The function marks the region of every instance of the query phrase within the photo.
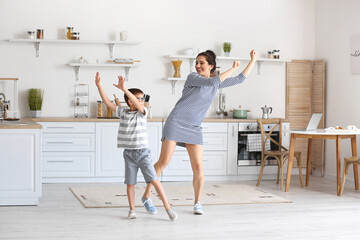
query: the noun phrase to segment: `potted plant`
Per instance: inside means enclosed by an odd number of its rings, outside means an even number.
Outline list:
[[[42,105],[43,101],[43,89],[40,89],[32,88],[28,90],[28,95],[27,97],[30,110],[30,117],[36,118],[41,116]]]
[[[232,48],[231,43],[229,42],[225,42],[224,41],[223,46],[224,55],[228,57],[229,55],[230,57],[230,52]]]

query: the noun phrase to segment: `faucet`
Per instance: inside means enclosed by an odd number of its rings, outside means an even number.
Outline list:
[[[0,121],[1,123],[4,119],[4,115],[3,112],[5,108],[5,106],[3,102],[6,100],[5,95],[4,93],[0,93],[0,96],[2,96],[2,98],[0,98]]]

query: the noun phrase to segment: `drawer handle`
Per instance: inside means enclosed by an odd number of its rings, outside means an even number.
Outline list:
[[[52,160],[47,160],[47,162],[53,162],[51,163],[62,162],[60,163],[67,162],[75,162],[72,160],[54,160],[50,161]]]
[[[48,127],[46,128],[51,128],[60,129],[58,128],[63,129],[64,128],[68,129],[75,128],[73,127]]]
[[[47,142],[47,144],[75,144],[72,142]]]

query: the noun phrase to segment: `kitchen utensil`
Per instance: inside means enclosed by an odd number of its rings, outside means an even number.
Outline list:
[[[117,95],[113,94],[115,103],[116,103],[116,106],[121,106],[121,104],[119,100],[116,96]]]
[[[250,112],[250,110],[245,110],[241,109],[241,105],[240,104],[239,109],[234,109],[229,111],[233,112],[233,118],[240,119],[247,119],[247,112]]]
[[[269,118],[269,114],[273,113],[272,112],[272,107],[268,107],[265,105],[265,106],[260,108],[263,110],[263,114],[262,117],[263,119],[267,119]]]
[[[216,98],[215,105],[215,109],[216,113],[219,117],[220,118],[225,118],[227,116],[227,112],[225,110],[226,95],[220,91],[218,95],[218,98]]]

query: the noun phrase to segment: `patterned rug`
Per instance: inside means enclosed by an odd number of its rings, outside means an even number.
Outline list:
[[[242,204],[275,203],[291,203],[291,201],[264,191],[257,187],[247,185],[232,183],[209,183],[205,184],[201,200],[202,205],[207,205]],[[71,191],[82,204],[86,208],[124,207],[128,207],[128,203],[125,184],[113,185],[88,185],[83,186],[70,187]],[[178,206],[193,205],[194,201],[194,196],[192,182],[172,183],[163,182],[163,186],[167,197],[171,205]],[[135,206],[143,206],[140,199],[145,189],[146,185],[144,184],[139,184],[135,186]],[[163,206],[162,203],[154,188],[151,194],[151,198],[156,206]]]

